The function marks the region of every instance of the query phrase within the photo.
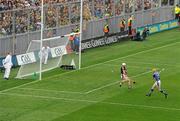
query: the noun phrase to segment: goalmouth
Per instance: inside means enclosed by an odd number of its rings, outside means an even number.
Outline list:
[[[29,45],[25,54],[17,55],[18,66],[19,64],[20,66],[20,68],[17,74],[16,78],[31,78],[34,76],[39,76],[40,73],[43,72],[51,70],[59,67],[62,65],[70,65],[74,67],[75,69],[79,69],[80,63],[80,59],[81,59],[80,55],[80,52],[81,54],[79,45],[75,51],[74,48],[70,45],[72,44],[69,40],[69,36],[71,35],[63,35],[65,36],[61,36],[44,39],[42,41],[42,48],[40,48],[41,40],[32,40]],[[74,37],[75,36],[79,37],[80,34],[78,33],[74,33]],[[40,64],[42,65],[40,70]]]

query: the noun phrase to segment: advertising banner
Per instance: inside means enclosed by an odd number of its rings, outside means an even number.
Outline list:
[[[36,62],[35,56],[33,52],[28,53],[19,55],[16,56],[18,65],[23,65],[32,63]]]
[[[67,54],[66,46],[60,46],[52,48],[51,47],[51,52],[52,58],[58,57],[63,55]]]
[[[137,31],[140,31],[142,34],[142,30],[143,31],[145,27],[148,27],[150,31],[150,34],[153,34],[154,33],[163,31],[172,29],[178,27],[178,21],[176,20],[172,20],[170,21],[164,22],[152,25],[145,26],[143,27],[137,28]]]
[[[107,37],[108,38],[103,37],[95,38],[83,41],[82,42],[81,47],[82,45],[82,50],[89,49],[89,48],[93,48],[101,46],[110,44],[118,42],[120,39],[125,38],[128,36],[128,32],[126,31],[122,32],[124,33],[119,33],[115,35]]]

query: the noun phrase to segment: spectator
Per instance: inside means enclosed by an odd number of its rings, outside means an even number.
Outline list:
[[[95,2],[94,7],[95,11],[94,12],[95,18],[103,18],[104,10],[104,2],[100,0],[94,0],[94,4]]]
[[[142,9],[143,4],[142,6],[143,2],[142,0],[135,0],[135,11],[141,11]]]
[[[163,6],[167,6],[168,4],[168,0],[161,0],[161,5]]]
[[[59,27],[61,25],[68,25],[69,23],[69,11],[68,13],[69,10],[67,5],[60,5],[59,12],[58,11],[59,15],[58,19],[59,23]]]
[[[144,0],[144,10],[147,10],[151,8],[151,0]]]
[[[133,3],[134,5],[133,0],[126,0],[125,3],[125,13],[132,13],[133,9],[133,5],[134,7]]]
[[[92,17],[90,8],[89,3],[90,2],[84,2],[83,7],[83,30],[86,30],[89,19],[90,21]]]
[[[123,0],[116,0],[115,3],[115,15],[121,15],[123,13],[123,9],[125,4],[125,1]]]
[[[152,3],[152,8],[160,7],[159,6],[159,0],[153,0]]]
[[[71,21],[72,25],[74,23],[79,23],[80,19],[80,6],[79,8],[80,3],[73,3],[71,6]]]
[[[114,5],[114,1],[112,0],[105,0],[105,10],[104,8],[105,12],[104,10],[104,15],[106,18],[110,17],[114,15],[113,11]]]

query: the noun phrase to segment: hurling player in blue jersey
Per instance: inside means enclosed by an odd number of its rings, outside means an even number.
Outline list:
[[[157,87],[157,88],[159,91],[160,93],[161,91],[162,95],[163,93],[166,99],[168,94],[163,90],[161,88],[160,73],[162,71],[158,72],[157,69],[153,69],[153,78],[155,82],[152,87],[149,93],[145,95],[147,96],[151,96],[151,95],[153,92],[155,87]]]

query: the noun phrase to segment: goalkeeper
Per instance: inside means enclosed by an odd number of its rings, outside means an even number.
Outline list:
[[[42,57],[42,62],[43,64],[47,64],[48,57],[50,50],[49,46],[45,45],[46,46],[42,47],[41,51]]]

